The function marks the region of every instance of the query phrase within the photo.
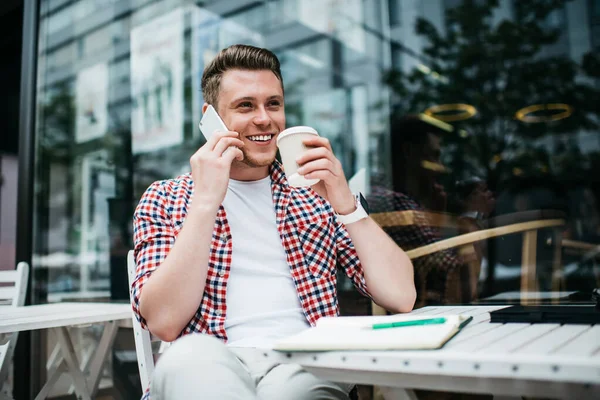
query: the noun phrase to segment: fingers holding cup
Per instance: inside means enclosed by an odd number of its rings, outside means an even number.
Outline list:
[[[333,161],[328,158],[322,157],[318,157],[307,162],[299,163],[302,166],[298,169],[298,173],[308,179],[325,179],[330,176],[337,176],[338,172],[335,165]]]

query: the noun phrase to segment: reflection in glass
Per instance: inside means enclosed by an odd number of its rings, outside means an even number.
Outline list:
[[[392,146],[392,188],[399,193],[411,193],[423,209],[450,212],[458,216],[473,212],[463,206],[473,201],[464,199],[464,181],[475,177],[485,182],[485,193],[495,193],[498,200],[495,210],[475,210],[477,218],[527,211],[555,210],[564,219],[571,213],[569,195],[558,187],[589,187],[589,176],[600,155],[598,141],[584,153],[579,150],[586,137],[597,134],[598,109],[588,100],[599,95],[597,87],[591,83],[595,73],[587,66],[595,56],[589,48],[578,57],[569,56],[563,22],[566,8],[573,12],[582,10],[583,2],[557,3],[517,2],[512,17],[507,2],[457,2],[449,4],[445,12],[445,29],[432,18],[418,18],[415,25],[415,33],[424,43],[422,51],[428,58],[427,65],[419,64],[412,70],[392,69],[384,78],[395,94],[393,122],[409,112],[424,112],[454,124],[452,131],[442,135],[443,164],[450,173],[439,177],[435,184],[428,183],[428,177],[419,177],[412,187],[398,186],[398,158],[415,156],[415,150]],[[488,240],[478,245],[487,246],[488,254],[480,259],[479,294],[485,296],[502,291],[523,289],[526,257],[518,243],[525,240],[519,235]],[[563,245],[553,239],[556,231],[541,230],[536,243],[537,252],[534,289],[543,290],[587,290],[598,282],[599,275],[588,269],[589,285],[575,285],[550,247]],[[421,157],[434,162],[439,142],[423,139],[425,144]],[[462,118],[466,108],[453,112],[446,104],[463,103],[476,112]],[[400,132],[391,123],[391,143],[399,136],[410,135],[409,127]],[[580,157],[576,159],[564,153],[567,143]],[[437,269],[446,270],[452,262],[440,260]],[[428,230],[424,227],[413,234],[412,241]],[[430,188],[429,195],[418,189],[424,185]],[[393,204],[398,209],[412,208],[404,204]],[[411,169],[410,176],[420,175],[419,169]],[[416,271],[423,261],[415,260]],[[572,232],[563,231],[566,240]],[[442,302],[457,302],[449,297]],[[507,242],[513,243],[510,249],[505,246]],[[421,299],[428,304],[427,294]],[[436,184],[445,189],[434,190]],[[531,104],[546,104],[534,108]],[[421,268],[429,272],[429,265]],[[407,246],[406,240],[397,241]]]
[[[229,1],[41,1],[40,14],[36,135],[33,281],[35,302],[70,300],[74,297],[128,299],[124,257],[131,244],[131,209],[151,182],[189,172],[189,157],[205,142],[197,127],[203,99],[199,84],[203,68],[221,48],[239,42],[272,48],[281,59],[286,91],[286,113],[288,125],[310,125],[329,138],[345,172],[370,199],[374,219],[408,252],[451,239],[517,224],[563,222],[535,230],[535,235],[519,231],[429,253],[414,259],[419,297],[417,305],[479,302],[508,293],[520,302],[523,290],[560,293],[600,287],[598,245],[600,241],[600,136],[598,132],[600,9],[597,1],[448,0],[431,2],[391,1],[386,2],[281,0],[265,2]],[[341,312],[367,314],[371,306],[354,293],[347,281],[340,279]],[[477,111],[439,109],[426,119],[423,114],[433,106],[464,103]],[[406,126],[410,120],[425,124],[414,131]]]

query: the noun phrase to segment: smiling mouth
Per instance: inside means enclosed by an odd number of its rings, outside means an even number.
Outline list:
[[[273,134],[269,134],[267,135],[258,135],[250,136],[246,137],[251,141],[256,142],[269,142],[274,136]]]

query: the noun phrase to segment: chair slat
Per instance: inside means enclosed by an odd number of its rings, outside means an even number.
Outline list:
[[[3,270],[5,271],[0,271],[0,283],[14,283],[19,278],[20,272],[17,270]]]
[[[12,282],[13,286],[6,286],[2,285],[0,288],[0,307],[19,307],[24,305],[27,285],[29,274],[29,265],[25,262],[19,262],[15,270],[0,271],[0,282],[4,284]],[[4,343],[0,348],[0,388],[6,380],[9,372],[9,366],[13,357],[16,342],[19,333],[13,333],[8,336],[8,340],[3,339]]]
[[[16,295],[16,288],[13,286],[9,286],[7,287],[0,287],[0,300],[5,301],[9,300],[11,304]]]

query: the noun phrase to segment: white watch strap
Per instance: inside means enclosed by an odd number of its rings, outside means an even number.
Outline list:
[[[356,210],[349,214],[345,215],[336,214],[339,221],[346,225],[353,223],[365,218],[368,218],[368,214],[364,208],[359,200],[357,198],[356,203]]]

